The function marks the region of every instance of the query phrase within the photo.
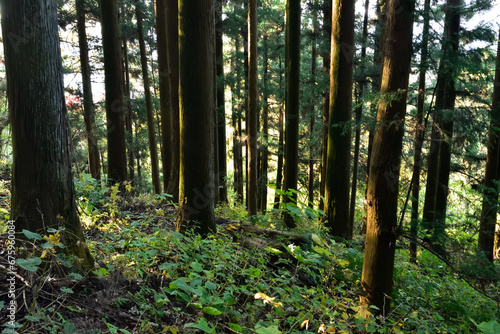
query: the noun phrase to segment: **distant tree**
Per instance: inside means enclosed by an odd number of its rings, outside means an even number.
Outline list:
[[[494,88],[491,109],[491,115],[488,139],[488,150],[485,174],[482,209],[479,232],[478,247],[490,261],[493,261],[495,228],[497,223],[498,202],[498,198],[500,183],[500,32],[499,37],[497,51],[497,58],[494,82]]]
[[[96,179],[100,179],[100,161],[98,148],[94,130],[95,125],[94,106],[92,96],[91,73],[89,61],[89,56],[87,40],[86,26],[85,13],[86,15],[85,0],[77,0],[75,5],[76,10],[80,57],[81,70],[82,80],[83,100],[84,118],[86,129],[88,148],[88,155],[89,173]]]
[[[421,53],[419,71],[419,81],[417,101],[417,111],[415,116],[414,155],[414,162],[412,180],[412,205],[410,234],[416,240],[418,230],[419,208],[420,186],[420,178],[422,163],[422,149],[424,130],[423,118],[424,112],[424,105],[426,93],[426,74],[428,66],[428,47],[430,24],[430,0],[425,0],[424,4],[423,19],[423,26],[421,48]],[[417,244],[413,241],[410,245],[410,260],[415,264],[417,259]]]
[[[354,42],[354,19],[355,5],[353,1],[347,0],[336,0],[333,7],[332,36],[331,49],[329,123],[325,191],[326,212],[328,221],[327,225],[333,235],[340,236],[347,239],[352,238],[352,226],[349,226],[349,202],[351,133],[350,125],[352,110],[353,64]]]
[[[215,47],[214,4],[212,0],[179,0],[179,87],[180,133],[180,173],[179,204],[176,230],[180,231],[193,226],[199,233],[206,234],[215,231],[214,200],[213,142],[215,103],[214,99],[215,71]]]
[[[45,235],[54,234],[49,230],[62,228],[60,241],[66,247],[61,251],[73,257],[73,264],[81,269],[88,270],[93,269],[93,260],[85,242],[76,207],[70,156],[70,132],[63,85],[63,72],[59,38],[57,15],[57,2],[53,0],[20,0],[18,1],[1,1],[2,20],[1,21],[4,46],[9,106],[12,128],[13,150],[11,216],[15,223],[16,232],[27,230]]]
[[[136,8],[137,30],[139,41],[140,54],[144,89],[146,108],[147,123],[149,144],[151,163],[151,171],[154,193],[159,194],[161,191],[161,187],[159,175],[159,166],[154,121],[153,108],[151,98],[148,64],[145,41],[144,39],[143,16],[139,1],[136,1]]]
[[[127,181],[127,173],[126,168],[127,164],[126,157],[125,132],[124,122],[126,107],[123,100],[123,80],[120,31],[118,21],[118,9],[117,0],[100,0],[101,10],[102,43],[104,56],[105,88],[106,96],[106,114],[108,157],[108,177],[115,182]]]
[[[412,41],[414,6],[414,0],[387,0],[387,18],[385,27],[383,72],[381,83],[381,98],[378,108],[376,129],[373,144],[367,192],[367,227],[364,259],[361,284],[363,291],[361,302],[365,305],[376,305],[383,316],[389,315],[393,282],[394,261],[397,225],[397,207],[400,165],[406,106],[411,58],[412,54]]]
[[[432,238],[434,242],[441,241],[445,234],[445,226],[448,192],[454,119],[454,113],[456,93],[455,87],[456,65],[458,54],[460,27],[460,11],[462,0],[447,0],[445,8],[445,20],[440,64],[438,72],[435,109],[432,115],[433,119],[431,138],[431,145],[428,156],[428,172],[423,213],[423,225],[427,232]]]
[[[268,35],[264,33],[263,40],[263,72],[262,76],[263,86],[263,97],[262,120],[262,140],[260,148],[258,191],[259,192],[258,201],[258,207],[262,213],[265,213],[267,208],[267,193],[268,175],[269,141],[269,94],[268,90],[269,74],[268,39]]]
[[[300,61],[301,9],[301,4],[300,0],[287,0],[286,9],[286,24],[285,59],[286,77],[285,133],[284,172],[284,191],[291,192],[290,197],[286,196],[283,198],[285,203],[297,200],[297,184],[299,160],[298,155],[299,118],[300,77]],[[295,223],[294,218],[289,214],[285,212],[284,217],[284,221],[287,227],[294,227]]]
[[[249,48],[248,57],[249,71],[248,75],[249,81],[248,108],[248,130],[247,145],[249,154],[248,165],[248,216],[257,215],[258,171],[257,128],[258,120],[258,109],[257,62],[257,0],[248,0],[248,34]]]

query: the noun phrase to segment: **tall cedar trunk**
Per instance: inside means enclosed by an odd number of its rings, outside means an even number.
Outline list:
[[[126,107],[123,101],[123,79],[121,58],[120,35],[118,20],[118,11],[117,0],[101,0],[101,15],[102,41],[104,57],[105,86],[106,98],[106,116],[107,130],[108,152],[108,177],[115,182],[121,182],[127,180],[125,133],[124,122]]]
[[[280,106],[279,114],[278,129],[278,144],[277,161],[276,184],[276,190],[282,190],[283,176],[284,147],[284,109]],[[274,209],[278,209],[280,205],[280,196],[278,192],[276,192],[275,196],[274,205]]]
[[[458,54],[460,22],[460,12],[461,0],[448,0],[445,9],[445,23],[442,50],[442,57],[438,73],[435,110],[433,114],[433,120],[430,151],[428,157],[428,172],[423,213],[423,223],[427,233],[431,235],[434,241],[441,241],[445,234],[445,225],[451,155],[451,150],[453,131],[453,118],[455,99],[455,82],[456,62]]]
[[[333,235],[348,239],[352,238],[352,228],[349,224],[349,198],[351,131],[350,126],[352,106],[352,96],[354,37],[354,19],[355,5],[353,1],[347,0],[335,0],[333,8],[330,79],[330,100],[326,179],[325,184],[325,193],[327,225]]]
[[[161,187],[159,175],[159,167],[154,120],[153,109],[152,105],[150,87],[147,58],[146,49],[144,38],[143,23],[142,13],[138,3],[136,1],[136,7],[137,29],[139,40],[140,53],[144,90],[146,106],[147,125],[148,131],[149,147],[151,163],[151,173],[154,193],[158,195],[161,191]]]
[[[368,22],[369,0],[365,0],[364,9],[365,10],[363,24],[361,58],[361,76],[357,81],[358,90],[357,99],[358,97],[357,105],[355,109],[355,121],[356,127],[354,148],[352,180],[351,189],[349,213],[349,226],[354,227],[354,218],[356,210],[357,185],[358,177],[358,171],[361,135],[361,121],[363,109],[363,99],[367,81],[365,64],[366,60],[366,47],[368,39]]]
[[[484,186],[482,211],[479,232],[478,247],[490,261],[493,261],[494,249],[494,238],[495,234],[496,218],[498,210],[498,196],[499,192],[498,183],[500,179],[500,140],[499,136],[500,122],[500,31],[499,36],[497,52],[497,60],[495,73],[493,97],[492,101],[490,126],[488,140],[488,153],[486,165]]]
[[[89,61],[87,38],[85,20],[85,0],[76,0],[76,6],[77,24],[79,44],[81,69],[82,80],[84,117],[88,146],[88,153],[89,173],[96,179],[100,179],[100,163],[98,146],[94,131],[95,122],[94,111],[94,106],[92,97],[91,72]]]
[[[240,77],[241,77],[240,66],[238,66],[236,56],[232,60],[232,72],[235,73],[236,77],[235,83],[233,88],[232,95],[236,97],[236,104],[233,109],[232,117],[233,135],[233,147],[234,179],[234,190],[237,195],[237,201],[243,203],[244,196],[243,191],[243,164],[241,138],[241,114],[242,116],[241,100]],[[237,35],[235,38],[235,49],[238,53],[240,49],[239,38]]]
[[[171,116],[169,112],[169,93],[170,87],[169,83],[168,62],[167,33],[167,13],[166,9],[168,0],[155,0],[156,10],[156,25],[157,45],[158,61],[159,83],[160,116],[161,120],[161,141],[162,147],[161,156],[163,176],[162,174],[163,190],[167,193],[169,183],[173,157],[171,134]]]
[[[262,122],[262,140],[260,156],[260,163],[259,192],[259,208],[263,214],[267,209],[267,201],[268,165],[268,145],[269,135],[268,131],[269,105],[268,96],[269,98],[268,87],[268,69],[269,65],[268,52],[268,36],[264,34],[263,41],[263,97]]]
[[[167,193],[172,194],[174,202],[180,201],[179,192],[180,164],[180,133],[179,86],[179,77],[180,73],[179,62],[179,43],[178,0],[167,0],[166,6],[167,22],[168,77],[169,95],[168,113],[170,121],[168,125],[170,134],[169,139],[171,141],[170,148],[172,153],[171,158],[172,158]]]
[[[59,39],[57,15],[57,4],[55,0],[1,1],[2,18],[1,23],[3,33],[9,109],[12,127],[13,152],[12,181],[11,216],[15,223],[15,230],[19,233],[24,229],[46,235],[52,234],[47,230],[63,228],[60,239],[65,248],[59,251],[75,257],[73,263],[77,269],[88,270],[93,269],[93,259],[86,245],[76,207],[70,156],[70,138],[69,123],[65,101],[62,63]]]
[[[314,205],[314,186],[315,182],[314,171],[315,160],[314,159],[314,147],[313,143],[314,137],[314,130],[316,115],[315,111],[316,79],[316,60],[317,56],[316,35],[319,30],[319,24],[317,18],[317,14],[318,0],[314,0],[313,5],[313,24],[311,60],[311,81],[312,87],[311,98],[309,102],[309,147],[309,158],[308,165],[309,163],[308,188],[308,206],[313,207]]]
[[[404,132],[404,124],[412,47],[412,40],[414,0],[389,0],[387,4],[387,19],[385,28],[384,53],[384,63],[381,85],[382,98],[379,103],[376,130],[374,137],[367,193],[367,226],[365,250],[362,275],[362,284],[363,294],[360,301],[365,305],[373,305],[377,306],[382,316],[388,315],[390,311],[391,297],[393,285],[393,277],[397,222],[397,206],[402,140]],[[398,94],[398,98],[390,101],[384,98],[386,94]]]
[[[218,132],[217,141],[218,151],[218,172],[216,176],[218,178],[219,184],[218,193],[220,202],[228,202],[227,189],[227,163],[226,140],[226,125],[225,102],[224,62],[223,45],[223,15],[222,0],[217,0],[216,17],[216,54],[217,88],[217,98]]]
[[[420,178],[422,162],[422,148],[424,132],[423,118],[426,89],[425,85],[427,68],[429,31],[430,27],[430,0],[425,0],[423,16],[423,26],[421,52],[421,56],[419,74],[419,85],[417,101],[417,111],[415,116],[414,157],[414,163],[412,179],[412,196],[411,203],[412,207],[410,233],[416,241],[418,229],[420,186]],[[417,244],[413,241],[410,245],[410,261],[416,264],[417,256]]]
[[[285,127],[284,177],[284,189],[287,193],[291,191],[290,195],[284,197],[284,202],[292,202],[297,201],[297,187],[298,169],[299,161],[298,156],[299,116],[300,76],[300,40],[301,18],[301,4],[300,0],[287,0],[286,9],[285,66],[286,71],[285,78],[286,82]],[[284,212],[284,221],[287,227],[291,228],[295,226],[295,221],[291,214]]]
[[[244,26],[241,30],[242,35],[244,43],[243,42],[244,65],[244,96],[243,94],[244,102],[242,105],[244,111],[241,115],[245,115],[245,132],[244,137],[242,131],[240,127],[240,132],[243,140],[242,145],[245,149],[245,157],[244,162],[245,166],[244,170],[245,200],[245,204],[248,208],[248,193],[249,189],[248,184],[249,180],[248,169],[249,161],[248,138],[249,127],[248,116],[248,101],[249,83],[248,79],[249,75],[249,57],[248,46],[249,48],[248,39],[248,27]],[[244,3],[245,11],[248,11],[246,0]],[[242,121],[240,117],[240,122]]]
[[[215,231],[214,200],[214,174],[213,170],[214,162],[214,146],[212,141],[215,124],[213,123],[216,106],[214,101],[215,69],[215,45],[214,5],[212,0],[179,0],[179,100],[180,122],[180,172],[179,205],[176,230],[181,231],[192,226],[200,233],[205,234]]]
[[[129,61],[128,60],[128,46],[126,38],[122,38],[123,49],[124,79],[124,90],[126,102],[126,109],[125,124],[126,136],[128,159],[128,166],[129,180],[134,181],[135,155],[133,145],[132,111],[130,85]]]
[[[248,167],[248,216],[257,215],[258,170],[257,130],[258,116],[257,73],[257,4],[256,0],[248,0],[248,36],[249,46],[248,59],[249,69],[248,78],[249,82],[248,105],[247,147],[249,159],[247,163]]]
[[[320,194],[319,209],[324,209],[324,203],[323,199],[325,194],[325,186],[326,172],[327,158],[328,136],[329,112],[329,96],[330,98],[329,88],[323,91],[322,96],[322,111],[323,117],[322,121],[323,125],[322,130],[321,167]],[[323,49],[328,50],[331,48],[332,12],[332,0],[327,0],[324,2],[323,13],[323,29],[324,39],[327,46]],[[325,51],[322,53],[323,63],[322,70],[324,76],[329,76],[330,70],[330,52]]]

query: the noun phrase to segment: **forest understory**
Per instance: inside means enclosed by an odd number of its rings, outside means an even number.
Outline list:
[[[381,317],[378,309],[362,307],[359,300],[364,240],[358,235],[352,241],[332,240],[318,222],[319,216],[301,215],[297,229],[291,232],[283,228],[280,211],[276,210],[249,222],[241,205],[224,205],[217,208],[217,233],[205,239],[194,233],[179,234],[175,232],[176,206],[164,195],[138,195],[119,191],[117,186],[102,188],[96,180],[81,178],[76,182],[80,215],[89,247],[95,260],[96,270],[87,275],[67,272],[64,261],[56,252],[42,252],[60,247],[58,232],[48,236],[25,232],[33,251],[17,262],[16,290],[17,312],[15,316],[17,333],[318,333],[499,333],[499,268],[480,266],[472,255],[453,253],[444,262],[433,249],[420,248],[417,264],[409,263],[408,241],[403,237],[398,240],[391,313]],[[8,319],[8,281],[2,280],[0,300],[0,318]],[[8,218],[10,192],[8,180],[3,180],[1,192],[1,211],[4,218]],[[0,270],[4,276],[7,263],[5,242],[1,242]],[[14,333],[9,327],[1,333]]]

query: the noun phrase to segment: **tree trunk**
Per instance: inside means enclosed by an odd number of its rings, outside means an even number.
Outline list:
[[[268,52],[268,36],[264,34],[263,41],[263,99],[262,122],[262,139],[260,157],[260,167],[259,190],[259,208],[264,215],[267,209],[267,198],[268,168],[268,159],[269,151],[268,147],[269,139],[268,121],[269,115],[269,104],[268,97],[269,99],[268,84],[268,69],[269,65]]]
[[[166,9],[167,17],[167,35],[168,61],[169,101],[169,111],[170,119],[169,130],[171,143],[169,149],[172,151],[170,172],[167,193],[172,195],[174,203],[180,201],[179,192],[180,164],[180,132],[179,81],[180,70],[179,66],[179,41],[178,18],[178,0],[167,0],[167,5]]]
[[[218,171],[216,176],[219,182],[218,195],[219,193],[219,201],[224,203],[228,201],[227,188],[227,165],[226,132],[225,95],[224,68],[223,39],[223,5],[222,0],[217,0],[216,19],[216,52],[217,90],[217,96],[218,134],[217,138],[218,154]]]
[[[315,163],[314,154],[314,147],[313,143],[314,139],[314,129],[316,117],[315,107],[316,89],[316,67],[317,49],[316,45],[317,41],[316,35],[319,31],[319,23],[317,17],[318,0],[313,0],[313,28],[311,45],[312,43],[311,58],[311,97],[309,103],[309,157],[308,166],[309,170],[308,181],[308,206],[312,208],[314,205],[314,183],[315,185],[314,168]]]
[[[138,2],[136,2],[137,31],[138,33],[141,61],[146,107],[147,125],[148,131],[149,147],[151,162],[151,171],[154,194],[160,194],[161,190],[161,187],[159,175],[159,169],[158,156],[155,131],[153,110],[151,98],[148,68],[146,48],[144,38],[144,34],[142,20],[142,13]]]
[[[365,305],[373,305],[377,306],[382,316],[388,315],[390,311],[391,297],[393,285],[393,277],[397,222],[397,206],[400,164],[406,107],[406,103],[412,50],[412,40],[414,0],[389,0],[387,4],[387,19],[385,28],[386,34],[384,46],[384,64],[381,85],[381,93],[383,97],[380,101],[377,116],[377,122],[373,145],[367,193],[367,226],[365,250],[362,275],[362,284],[363,294],[360,301]],[[398,98],[389,100],[384,97],[388,94],[398,94]]]
[[[258,116],[258,103],[257,80],[257,4],[256,0],[248,0],[248,33],[249,49],[248,57],[249,71],[248,75],[249,81],[248,105],[247,148],[249,153],[248,166],[248,215],[253,216],[257,214],[258,172],[257,130]]]
[[[423,28],[422,37],[421,56],[419,74],[419,87],[417,101],[417,111],[415,117],[415,130],[414,143],[415,147],[414,156],[414,163],[412,179],[412,206],[410,234],[415,241],[416,240],[418,231],[419,208],[420,178],[422,162],[422,147],[424,135],[424,127],[423,123],[424,107],[426,89],[425,85],[427,68],[429,31],[430,25],[430,0],[425,0],[423,16],[424,21]],[[413,241],[410,245],[410,260],[412,263],[416,263],[417,257],[417,244]]]
[[[282,190],[283,171],[284,149],[284,112],[282,107],[280,106],[279,112],[278,131],[279,132],[278,137],[278,144],[277,161],[276,184],[276,191],[274,203],[274,208],[277,209],[280,207],[280,199],[281,197],[278,191]]]
[[[118,20],[118,11],[117,0],[109,0],[105,1],[101,0],[101,13],[102,43],[104,58],[105,86],[106,96],[106,116],[107,130],[108,152],[108,177],[115,182],[127,181],[125,135],[124,122],[126,107],[123,101],[123,79],[121,58],[120,35]]]
[[[285,127],[285,137],[284,190],[290,195],[284,197],[284,202],[294,206],[297,199],[297,189],[298,167],[299,163],[298,154],[299,118],[300,76],[300,46],[301,12],[301,4],[300,0],[287,0],[286,9],[286,18],[285,65],[286,71],[285,78],[286,82]],[[284,221],[287,227],[291,228],[296,226],[294,218],[286,211],[284,213]]]
[[[84,122],[85,122],[88,146],[88,154],[89,172],[94,179],[100,179],[100,163],[98,146],[94,131],[95,123],[93,97],[92,99],[91,71],[89,61],[87,38],[85,20],[85,0],[76,0],[76,6],[77,24],[79,44],[81,69],[82,80],[83,96]]]
[[[498,182],[500,179],[500,140],[499,136],[500,122],[500,31],[497,50],[497,59],[494,83],[494,89],[492,101],[490,126],[488,140],[488,151],[485,174],[482,210],[479,233],[478,246],[479,250],[483,252],[488,259],[493,262],[494,252],[494,245],[496,220],[498,209],[498,199],[499,189]]]
[[[179,205],[176,230],[181,231],[193,226],[199,233],[207,234],[215,231],[214,200],[214,174],[213,170],[214,162],[214,146],[212,142],[214,127],[213,121],[216,107],[214,99],[215,71],[215,46],[214,5],[212,0],[179,0],[179,95],[180,127],[180,172]]]
[[[243,189],[243,167],[241,143],[241,117],[242,113],[241,102],[240,77],[241,77],[240,66],[237,65],[236,55],[232,60],[231,68],[236,77],[235,83],[232,89],[233,107],[232,119],[233,133],[233,155],[234,177],[234,190],[237,196],[237,202],[243,203],[244,196]],[[235,38],[235,50],[238,52],[240,48],[239,39],[237,35]],[[233,103],[235,99],[237,103]]]
[[[453,117],[455,98],[455,71],[458,52],[460,24],[460,13],[461,0],[448,0],[445,9],[445,23],[442,50],[442,57],[438,73],[435,110],[433,117],[430,152],[428,158],[428,172],[424,207],[423,212],[423,223],[428,234],[432,235],[433,242],[441,242],[445,235],[445,226],[449,176],[450,172],[451,150],[453,131]]]
[[[354,147],[353,166],[351,189],[349,213],[349,226],[354,227],[354,220],[356,209],[357,188],[359,159],[361,135],[361,121],[363,110],[363,99],[367,81],[365,64],[366,60],[366,47],[368,39],[368,20],[369,0],[366,0],[364,6],[365,13],[364,13],[362,37],[361,62],[361,76],[358,80],[357,84],[358,88],[357,101],[357,105],[355,109],[355,126],[356,126]]]
[[[132,181],[134,180],[135,158],[133,143],[132,113],[131,97],[130,90],[130,75],[129,70],[128,51],[128,47],[126,38],[122,38],[123,47],[124,69],[124,90],[126,103],[125,129],[127,134],[126,138],[128,155],[128,166],[129,180]]]
[[[349,224],[349,198],[351,131],[350,126],[352,106],[352,91],[354,40],[354,2],[349,0],[337,0],[334,5],[333,10],[330,79],[330,103],[327,160],[327,168],[325,184],[325,194],[327,221],[327,225],[333,235],[348,239],[352,238],[352,228]]]
[[[326,177],[327,156],[328,138],[329,110],[329,95],[329,88],[322,91],[322,112],[323,116],[322,123],[322,131],[321,168],[320,192],[319,209],[324,210],[325,183]],[[323,13],[323,29],[324,39],[327,45],[324,49],[328,51],[331,47],[332,15],[332,0],[327,0],[324,2]],[[322,56],[323,60],[323,75],[328,76],[329,78],[330,68],[330,52],[323,52]]]
[[[72,261],[76,268],[88,271],[93,270],[93,259],[87,247],[78,216],[76,207],[70,156],[70,138],[69,123],[65,101],[62,63],[59,39],[57,15],[57,4],[55,0],[1,1],[2,18],[1,23],[4,40],[5,63],[8,81],[7,86],[9,106],[12,128],[13,150],[11,212],[17,234],[25,229],[43,235],[54,234],[48,230],[62,228],[60,241],[66,248],[57,250],[73,257]]]

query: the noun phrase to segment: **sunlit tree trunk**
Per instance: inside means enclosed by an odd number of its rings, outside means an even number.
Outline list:
[[[159,194],[161,191],[161,187],[159,175],[159,168],[158,157],[154,119],[150,88],[146,48],[144,38],[144,32],[142,20],[143,15],[140,8],[138,8],[139,5],[136,1],[136,7],[137,29],[139,40],[141,63],[145,97],[148,135],[149,147],[151,163],[151,170],[153,189],[155,194]]]
[[[263,73],[262,77],[263,83],[263,98],[262,121],[262,138],[260,158],[259,197],[259,208],[264,214],[267,209],[267,198],[268,168],[268,160],[269,150],[268,146],[269,136],[268,121],[269,117],[269,113],[268,70],[269,65],[268,52],[268,36],[264,34],[263,41]]]
[[[410,233],[415,241],[417,237],[419,213],[420,179],[422,160],[422,148],[424,129],[423,121],[426,87],[425,83],[426,79],[428,52],[428,46],[430,22],[430,0],[425,0],[423,16],[424,21],[423,28],[422,37],[421,56],[419,74],[419,84],[417,102],[417,111],[415,116],[414,155],[414,162],[412,180],[412,196],[411,203],[412,207]],[[417,254],[417,242],[410,242],[410,261],[416,264]]]
[[[493,97],[491,108],[491,115],[488,142],[488,151],[485,174],[482,210],[479,233],[478,247],[490,261],[493,261],[494,249],[495,228],[497,221],[499,185],[500,177],[500,32],[497,50],[497,60],[495,73]]]
[[[423,223],[427,233],[431,236],[434,242],[440,242],[445,235],[445,225],[451,155],[455,98],[455,82],[456,64],[458,53],[460,25],[460,14],[461,0],[448,0],[445,9],[445,23],[442,50],[442,57],[438,73],[435,110],[433,114],[433,119],[431,139],[431,145],[428,157],[428,172],[423,213]]]
[[[127,145],[128,161],[128,177],[130,181],[134,181],[135,167],[135,154],[133,144],[132,110],[131,100],[130,83],[129,63],[128,48],[128,44],[126,38],[122,37],[123,61],[124,71],[123,76],[124,74],[124,97],[126,101],[125,119],[126,141]]]
[[[285,127],[284,178],[284,190],[287,192],[292,191],[290,198],[284,196],[284,203],[292,202],[297,200],[297,187],[298,169],[299,161],[298,156],[299,116],[299,109],[300,105],[299,101],[300,91],[300,56],[301,4],[301,0],[287,0],[286,8],[285,65],[286,72],[285,77],[286,82]],[[286,212],[284,214],[284,221],[287,227],[293,227],[296,225],[292,216]]]
[[[323,199],[325,194],[325,186],[326,172],[327,158],[328,136],[329,112],[329,87],[322,92],[322,113],[323,117],[322,122],[322,129],[321,168],[319,209],[324,210],[324,203]],[[323,23],[322,27],[323,31],[323,38],[326,44],[325,50],[330,50],[331,46],[331,35],[332,25],[331,27],[332,19],[332,0],[326,0],[323,4]],[[322,69],[324,77],[329,77],[330,69],[330,52],[322,52],[323,64]]]
[[[63,72],[59,38],[57,15],[57,4],[55,0],[0,1],[2,17],[1,23],[3,36],[7,82],[8,99],[12,130],[12,147],[13,151],[11,217],[15,222],[15,230],[19,233],[25,229],[43,235],[55,234],[48,229],[58,229],[62,228],[60,241],[66,247],[57,251],[76,257],[71,260],[75,266],[86,271],[93,269],[93,260],[86,245],[76,206],[70,155],[70,132],[63,85]]]
[[[315,177],[314,168],[315,164],[314,149],[314,130],[316,118],[315,106],[316,92],[316,80],[317,82],[316,73],[317,47],[317,40],[316,36],[319,31],[319,23],[317,18],[318,12],[318,0],[314,0],[312,4],[313,22],[312,40],[311,42],[312,46],[311,55],[311,97],[309,103],[309,147],[308,151],[309,157],[308,166],[309,170],[308,181],[308,206],[313,207],[314,205],[314,193]]]
[[[108,177],[115,182],[121,182],[127,180],[126,164],[126,153],[124,121],[126,109],[123,99],[123,78],[121,58],[121,43],[119,26],[118,21],[118,11],[117,0],[101,0],[101,14],[102,42],[104,57],[105,87],[106,95],[106,118],[108,149]]]
[[[215,77],[215,45],[214,4],[212,0],[179,0],[179,100],[180,122],[180,179],[178,216],[176,226],[178,232],[192,226],[200,233],[205,234],[215,231],[214,200],[214,160],[214,146],[212,142],[214,129],[215,97],[214,93]]]
[[[384,64],[381,85],[382,98],[379,103],[376,128],[373,144],[367,192],[367,227],[365,249],[361,284],[363,292],[360,301],[365,305],[374,305],[378,308],[381,315],[386,316],[390,311],[393,282],[394,261],[397,225],[397,206],[402,140],[404,132],[404,124],[412,48],[412,32],[413,28],[414,0],[388,0],[387,5],[387,19],[385,28],[384,51]],[[388,100],[387,94],[398,95]]]
[[[92,97],[91,72],[89,61],[87,38],[85,20],[85,14],[86,12],[84,0],[76,0],[76,6],[77,24],[79,44],[80,57],[82,81],[84,118],[88,145],[88,153],[89,173],[96,179],[100,179],[100,163],[98,146],[94,131],[95,123],[93,98]]]
[[[333,10],[330,79],[330,100],[329,123],[325,193],[327,225],[333,235],[348,239],[352,238],[352,228],[349,224],[349,197],[351,132],[350,125],[352,110],[352,91],[354,40],[354,2],[349,0],[335,0]]]
[[[244,196],[243,183],[243,163],[241,143],[241,135],[242,131],[241,126],[241,117],[242,113],[241,102],[241,87],[240,83],[241,75],[240,67],[237,63],[236,56],[231,59],[232,63],[231,68],[236,77],[235,83],[232,89],[232,95],[233,101],[237,101],[233,105],[232,119],[233,133],[233,155],[234,177],[234,190],[237,196],[237,201],[243,203]],[[240,47],[238,35],[235,38],[235,50],[239,51]]]

